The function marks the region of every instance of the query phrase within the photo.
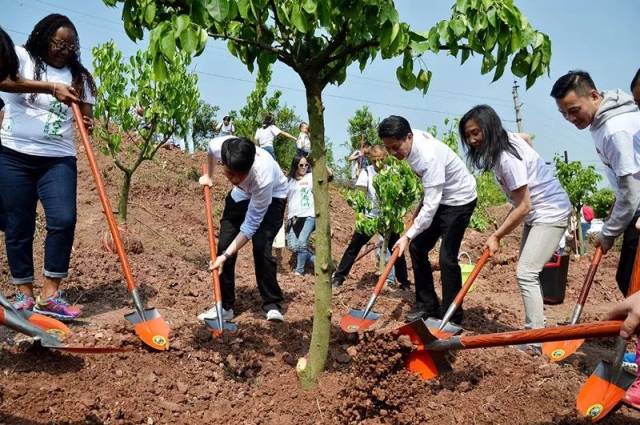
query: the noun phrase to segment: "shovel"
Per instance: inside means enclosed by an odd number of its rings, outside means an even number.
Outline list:
[[[129,262],[124,249],[119,231],[110,206],[103,183],[89,139],[87,131],[83,121],[81,112],[77,103],[72,103],[72,107],[75,118],[87,156],[99,196],[118,255],[128,290],[133,300],[135,311],[125,315],[126,319],[134,325],[135,332],[142,341],[151,348],[158,350],[164,350],[168,349],[170,327],[155,308],[149,308],[145,309],[134,280]]]
[[[214,336],[221,336],[224,330],[233,332],[237,330],[237,325],[223,319],[222,297],[221,293],[219,275],[219,269],[212,270],[212,279],[214,298],[216,305],[217,319],[205,319],[205,324]],[[211,207],[211,188],[207,185],[203,185],[204,193],[205,207],[208,231],[208,241],[211,261],[215,261],[217,253],[214,231],[214,226]],[[202,173],[207,174],[206,165],[202,165]]]
[[[80,353],[90,354],[113,353],[128,351],[128,349],[112,347],[94,347],[72,346],[64,345],[58,337],[58,335],[50,333],[36,326],[32,323],[28,321],[20,315],[16,315],[12,310],[8,310],[3,307],[0,310],[0,323],[15,331],[31,337],[38,341],[42,347],[58,350]]]
[[[378,240],[376,243],[369,246],[361,253],[358,255],[353,264],[354,264],[374,250],[381,247],[382,245],[382,240]]]
[[[571,318],[570,324],[576,324],[578,323],[593,281],[596,272],[602,257],[602,251],[600,247],[597,247],[587,273],[578,299]],[[546,343],[542,345],[542,353],[552,361],[557,362],[562,360],[568,357],[577,351],[580,346],[585,342],[583,338],[578,340],[552,342]]]
[[[516,331],[470,336],[453,336],[445,340],[439,339],[431,333],[423,320],[418,320],[399,328],[398,332],[403,335],[408,335],[413,344],[423,348],[412,352],[406,362],[406,368],[410,371],[416,373],[424,380],[431,379],[452,369],[446,355],[448,351],[455,350],[493,347],[564,340],[578,338],[610,337],[619,334],[622,321],[613,321],[597,322],[538,329]]]
[[[427,322],[427,326],[432,329],[434,328],[433,324],[437,324],[436,332],[433,332],[441,338],[448,337],[452,335],[460,333],[463,329],[458,326],[448,324],[451,318],[460,306],[464,298],[474,283],[481,270],[488,260],[490,256],[490,251],[485,249],[482,255],[474,267],[473,270],[456,296],[454,300],[448,308],[442,320],[440,321],[436,319],[429,318]],[[444,330],[448,328],[456,331],[451,333]]]
[[[18,311],[4,296],[0,295],[0,306],[4,307],[4,309],[12,313],[16,316],[20,316],[32,324],[49,333],[54,334],[59,337],[63,337],[72,331],[63,323],[53,318],[27,310]]]
[[[376,321],[380,318],[381,315],[372,311],[373,306],[385,284],[385,282],[399,255],[399,249],[396,248],[389,259],[384,270],[380,276],[372,294],[364,310],[356,309],[351,309],[347,315],[343,316],[340,322],[341,329],[348,333],[353,333],[366,330]]]
[[[626,344],[624,338],[618,337],[616,344],[615,356],[612,365],[602,360],[582,387],[576,399],[576,406],[579,413],[595,422],[604,418],[617,407],[624,397],[626,391],[635,379],[635,376],[622,368],[622,361],[625,351]],[[627,297],[640,290],[640,244],[636,251],[633,270]]]

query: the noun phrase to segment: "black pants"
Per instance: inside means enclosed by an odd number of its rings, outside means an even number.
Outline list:
[[[360,250],[371,238],[371,237],[355,231],[350,242],[340,262],[334,275],[334,279],[338,280],[342,282],[346,279]],[[398,257],[395,263],[395,267],[396,277],[400,283],[407,283],[408,279],[406,263],[404,255]],[[399,238],[399,234],[392,234],[389,239],[389,247],[392,247],[396,243]],[[381,253],[381,255],[386,255],[386,253]]]
[[[454,206],[440,205],[429,228],[415,237],[409,246],[414,272],[416,292],[416,308],[425,310],[430,316],[441,317],[442,313],[439,300],[435,291],[431,265],[428,258],[428,253],[435,245],[438,239],[442,239],[440,247],[439,260],[441,273],[443,310],[447,309],[461,288],[461,272],[458,262],[459,249],[465,232],[476,205],[476,199],[470,203],[460,206]],[[461,323],[463,314],[461,305],[452,319],[455,323]]]
[[[276,275],[277,269],[276,259],[272,254],[272,245],[275,237],[282,225],[286,201],[285,199],[273,198],[271,203],[260,226],[252,238],[253,255],[256,280],[258,289],[263,301],[262,306],[263,310],[267,311],[272,308],[280,309],[284,297],[278,284]],[[237,202],[228,194],[225,201],[225,206],[220,224],[218,248],[218,253],[224,252],[238,234],[247,212],[249,200]],[[224,309],[230,309],[234,307],[235,301],[235,265],[237,255],[233,255],[225,261],[220,278],[222,296]]]
[[[637,248],[639,239],[639,231],[636,229],[635,224],[640,216],[640,214],[636,214],[628,226],[623,234],[623,239],[616,276],[616,280],[623,295],[626,297],[629,287]]]

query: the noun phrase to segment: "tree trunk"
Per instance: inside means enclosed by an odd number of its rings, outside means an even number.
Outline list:
[[[127,218],[127,211],[129,195],[132,176],[133,172],[123,172],[124,175],[120,194],[118,206],[118,220],[119,224],[126,224]]]
[[[381,275],[384,271],[386,264],[386,258],[388,247],[388,240],[389,236],[387,235],[383,235],[383,240],[381,248],[380,256],[379,261],[379,272]]]
[[[328,180],[324,127],[323,107],[320,86],[306,83],[306,89],[307,107],[311,132],[311,156],[313,164],[313,191],[315,206],[316,223],[315,284],[314,291],[315,295],[313,327],[309,350],[306,358],[299,359],[297,369],[299,380],[303,388],[313,388],[317,383],[320,375],[324,369],[328,352],[331,324],[331,288],[330,279],[333,268],[333,263],[331,259],[331,249]]]

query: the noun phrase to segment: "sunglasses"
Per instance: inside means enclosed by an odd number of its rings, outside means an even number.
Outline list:
[[[310,165],[307,163],[301,163],[297,165],[299,166],[297,167],[302,168],[306,168]]]
[[[79,44],[75,43],[68,43],[64,41],[60,40],[54,38],[54,39],[51,40],[51,46],[55,49],[59,51],[63,51],[64,50],[76,53],[80,50],[80,48]]]

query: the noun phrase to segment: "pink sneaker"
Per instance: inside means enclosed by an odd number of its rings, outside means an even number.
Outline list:
[[[26,295],[20,292],[15,296],[15,301],[13,305],[18,311],[29,311],[33,310],[35,304],[35,300],[32,296]]]
[[[79,307],[70,305],[63,297],[62,291],[58,291],[55,295],[44,300],[39,297],[33,310],[38,313],[56,318],[62,320],[71,320],[76,318],[80,315],[81,311]]]
[[[626,403],[637,409],[640,409],[640,378],[636,378],[636,379],[626,392],[624,399],[625,403]]]

